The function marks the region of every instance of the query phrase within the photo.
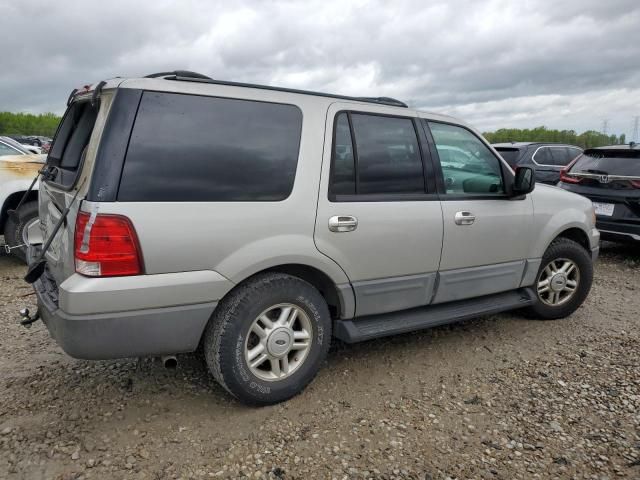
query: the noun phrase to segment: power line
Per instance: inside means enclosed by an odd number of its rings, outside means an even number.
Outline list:
[[[639,134],[639,132],[640,116],[634,116],[633,133],[633,141],[637,142],[640,141]]]
[[[603,119],[602,123],[602,127],[601,130],[602,134],[607,135],[608,133],[609,120],[607,119]]]

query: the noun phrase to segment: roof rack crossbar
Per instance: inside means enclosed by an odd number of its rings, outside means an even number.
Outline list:
[[[407,108],[409,106],[403,102],[393,98],[387,97],[358,97],[339,95],[305,90],[257,84],[252,84],[239,82],[215,80],[207,76],[193,72],[176,70],[172,72],[162,72],[148,75],[144,78],[160,78],[168,80],[207,83],[219,85],[252,88],[298,94],[326,97],[349,101],[355,101]]]

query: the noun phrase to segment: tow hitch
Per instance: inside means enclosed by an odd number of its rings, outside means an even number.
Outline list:
[[[39,308],[33,316],[30,316],[30,312],[28,308],[22,308],[19,313],[22,318],[20,322],[21,326],[22,325],[26,328],[30,328],[33,323],[40,319],[40,315]]]

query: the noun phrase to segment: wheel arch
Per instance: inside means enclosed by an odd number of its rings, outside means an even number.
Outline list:
[[[326,301],[330,311],[332,318],[352,318],[355,312],[355,298],[350,283],[338,284],[325,272],[315,266],[304,263],[285,263],[271,266],[270,266],[254,272],[236,284],[236,286],[244,284],[257,275],[270,272],[274,272],[286,274],[299,278],[309,283],[317,289]],[[232,293],[233,289],[225,295]]]
[[[8,195],[5,199],[2,205],[0,212],[0,234],[4,234],[5,227],[8,216],[7,212],[17,206],[25,192],[26,191],[17,191]],[[38,190],[32,190],[27,197],[28,198],[24,202],[37,201],[38,197]]]
[[[578,227],[572,227],[558,233],[551,243],[559,238],[565,238],[574,241],[580,245],[588,252],[590,252],[590,243],[589,238],[586,232],[582,229]]]

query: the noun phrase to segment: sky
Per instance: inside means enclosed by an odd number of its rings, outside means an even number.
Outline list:
[[[609,133],[633,135],[633,117],[640,114],[640,0],[526,0],[510,1],[494,0],[294,1],[260,0],[245,1],[181,0],[82,2],[72,1],[0,0],[0,30],[2,61],[0,72],[0,111],[48,112],[62,113],[69,91],[78,86],[117,76],[139,76],[155,72],[180,69],[200,72],[217,79],[258,83],[360,96],[390,96],[407,102],[411,107],[458,116],[482,130],[544,126],[551,128],[602,131],[605,121]]]

